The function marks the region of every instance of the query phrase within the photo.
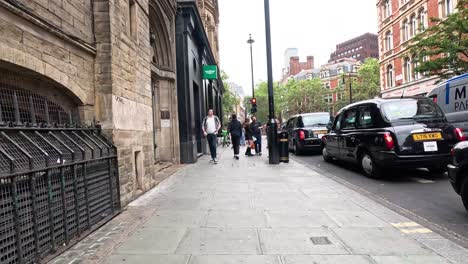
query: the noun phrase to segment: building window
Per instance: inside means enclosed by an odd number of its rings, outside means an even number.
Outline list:
[[[135,0],[128,0],[128,5],[129,7],[128,12],[127,31],[129,35],[135,38],[136,38],[137,26],[137,15],[136,10],[137,12],[137,6]]]
[[[448,16],[452,14],[454,10],[453,1],[454,0],[445,0],[445,12],[446,16]]]
[[[392,49],[392,35],[391,31],[387,31],[385,35],[385,50],[388,51]]]
[[[405,41],[409,40],[410,36],[410,27],[407,19],[405,19],[404,21],[403,19],[402,26],[402,31],[403,41]]]
[[[418,80],[421,79],[422,76],[421,75],[419,72],[416,72],[416,68],[419,67],[420,64],[418,60],[416,55],[413,55],[412,58],[412,77],[414,80]]]
[[[443,0],[439,3],[441,3],[441,7],[440,9],[442,13],[442,17],[446,17],[452,14],[453,14],[455,5],[454,2],[456,0]]]
[[[419,31],[423,32],[426,28],[426,12],[423,7],[422,9],[419,10]]]
[[[393,70],[393,66],[392,65],[388,65],[387,68],[387,72],[386,76],[387,82],[387,88],[390,88],[394,86]]]
[[[422,62],[426,62],[430,59],[429,58],[428,56],[424,56],[422,59]],[[427,72],[423,72],[422,74],[423,76],[427,76],[430,74]],[[424,53],[425,53],[424,49],[423,52]]]
[[[404,66],[403,64],[404,73],[404,77],[406,82],[411,82],[412,69],[411,69],[412,64],[410,58],[408,57],[407,56],[404,60]]]
[[[384,18],[386,18],[390,17],[392,12],[391,5],[391,0],[385,0],[384,5]]]
[[[324,96],[324,101],[327,103],[332,103],[333,101],[333,96],[332,94],[328,94]]]
[[[417,15],[413,14],[410,19],[411,25],[410,31],[411,37],[414,37],[417,33],[418,25],[417,25],[418,23],[416,17],[416,16]]]

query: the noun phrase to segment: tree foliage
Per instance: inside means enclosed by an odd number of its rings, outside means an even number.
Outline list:
[[[336,112],[349,103],[349,86],[352,81],[353,97],[353,102],[374,98],[380,96],[380,76],[378,59],[370,58],[365,60],[358,70],[356,77],[340,77],[346,81],[332,90],[324,87],[322,80],[318,79],[295,80],[293,79],[286,84],[274,83],[275,114],[276,118],[283,120],[287,119],[291,116],[302,113],[315,112]],[[268,89],[266,81],[258,84],[255,90],[255,96],[257,100],[257,105],[258,111],[256,115],[259,120],[264,124],[268,119]],[[244,102],[247,107],[251,105],[250,101],[251,97],[247,97]],[[331,103],[326,102],[326,97],[338,99]],[[246,109],[250,112],[250,107]]]
[[[222,97],[223,125],[225,122],[226,124],[229,119],[231,114],[236,112],[236,106],[239,105],[240,101],[239,99],[232,90],[228,82],[229,77],[223,70],[221,73],[221,78],[223,82],[224,88],[224,92]]]
[[[375,98],[380,96],[380,68],[378,60],[374,58],[367,58],[364,62],[359,68],[356,77],[342,76],[344,82],[337,87],[334,91],[337,95],[341,94],[333,104],[333,108],[335,112],[349,104],[349,98],[350,84],[352,88],[352,98],[354,102]]]
[[[308,79],[299,81],[293,80],[289,81],[284,88],[284,109],[287,114],[298,114],[302,113],[315,112],[328,111],[328,107],[325,101],[325,96],[331,92],[324,87],[320,79]]]
[[[355,81],[355,85],[353,85],[353,102],[375,98],[380,96],[381,89],[380,88],[380,68],[378,60],[374,58],[367,58],[364,62],[358,69],[357,80]]]
[[[468,0],[459,0],[457,6],[458,11],[443,19],[435,18],[430,18],[435,25],[418,34],[413,40],[409,48],[412,54],[416,54],[419,65],[415,70],[418,72],[440,77],[440,80],[447,79],[468,72]]]

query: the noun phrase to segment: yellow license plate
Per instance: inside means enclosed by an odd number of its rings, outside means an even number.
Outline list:
[[[316,131],[312,132],[316,135],[321,134],[326,134],[329,132],[326,130],[322,130],[324,131]]]
[[[414,141],[425,141],[434,140],[438,140],[442,139],[442,134],[439,132],[435,132],[437,133],[429,133],[413,134],[413,137]]]

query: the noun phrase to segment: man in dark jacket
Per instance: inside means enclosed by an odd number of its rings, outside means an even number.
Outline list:
[[[255,150],[257,155],[262,155],[262,132],[261,134],[262,125],[257,119],[255,116],[252,116],[252,121],[250,125],[253,133],[253,135],[256,139],[255,144]]]
[[[242,133],[242,126],[240,122],[237,118],[237,114],[232,114],[231,120],[229,124],[228,130],[231,136],[231,140],[233,145],[234,153],[234,158],[238,160],[239,158],[239,154],[240,140]]]

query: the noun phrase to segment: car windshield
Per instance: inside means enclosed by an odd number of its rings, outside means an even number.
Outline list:
[[[432,101],[424,99],[401,99],[403,100],[393,101],[382,104],[382,112],[386,118],[390,121],[405,120],[413,120],[429,118],[439,118],[443,117],[443,113],[441,111]]]
[[[305,115],[300,117],[302,118],[298,120],[302,120],[302,125],[300,121],[299,123],[300,128],[301,127],[318,126],[325,126],[329,123],[330,119],[330,115],[328,114],[318,114],[314,115]]]

